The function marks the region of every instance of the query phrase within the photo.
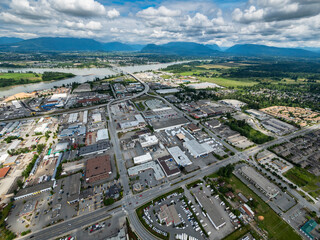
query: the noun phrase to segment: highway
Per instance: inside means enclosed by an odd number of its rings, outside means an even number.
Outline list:
[[[29,239],[30,236],[34,236],[34,239],[44,239],[55,238],[62,234],[62,235],[74,230],[94,223],[110,216],[110,211],[116,206],[123,206],[116,209],[116,211],[124,211],[127,215],[131,224],[132,229],[136,232],[141,239],[156,240],[157,238],[150,234],[143,226],[140,222],[135,212],[138,207],[165,193],[217,171],[220,168],[229,164],[236,163],[241,160],[246,160],[262,149],[265,149],[270,146],[293,137],[313,130],[319,126],[313,126],[296,132],[267,143],[255,147],[242,152],[240,152],[213,134],[206,126],[202,125],[210,136],[234,152],[236,154],[224,160],[210,165],[191,173],[185,175],[182,180],[180,178],[149,189],[143,192],[141,198],[139,194],[133,195],[129,186],[129,179],[125,165],[125,161],[122,154],[111,110],[111,105],[136,98],[145,94],[154,97],[158,98],[165,102],[174,109],[186,117],[195,124],[200,123],[196,120],[191,118],[159,95],[149,95],[149,86],[132,74],[128,74],[144,85],[144,90],[134,96],[113,100],[106,104],[94,106],[85,109],[92,109],[103,106],[107,106],[109,120],[108,121],[108,128],[110,132],[110,137],[114,150],[121,183],[123,187],[123,199],[111,206],[101,208],[80,217],[76,217],[64,222],[59,223],[53,226],[38,231],[18,239]],[[304,205],[313,210],[314,206],[301,197],[298,193],[288,187],[288,191],[294,195]],[[72,110],[73,113],[80,110]]]

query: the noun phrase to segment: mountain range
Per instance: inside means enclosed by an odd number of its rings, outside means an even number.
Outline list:
[[[238,44],[226,49],[222,48],[215,44],[210,44],[206,45],[192,42],[171,42],[159,45],[153,44],[144,45],[138,44],[129,44],[118,42],[112,42],[104,43],[92,39],[80,38],[72,38],[44,37],[25,40],[18,38],[0,37],[0,51],[5,52],[57,52],[80,51],[95,51],[118,52],[122,51],[127,52],[133,51],[147,53],[167,55],[190,56],[234,56],[267,57],[292,57],[315,58],[320,57],[319,49],[307,48],[283,48],[252,44]]]

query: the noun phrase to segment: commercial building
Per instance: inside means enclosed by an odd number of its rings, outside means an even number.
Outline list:
[[[159,217],[160,223],[166,222],[166,226],[169,226],[173,224],[175,226],[179,225],[182,222],[176,210],[174,205],[170,205],[169,208],[166,204],[162,206],[161,205],[158,215],[158,219]]]
[[[67,185],[65,191],[66,191],[70,194],[67,197],[67,203],[70,204],[71,204],[75,203],[79,201],[79,197],[80,193],[81,183],[80,179],[82,174],[81,173],[77,173],[77,174],[72,175],[68,177],[69,179],[67,180],[71,183]]]
[[[43,192],[49,191],[52,190],[55,185],[55,181],[53,184],[52,181],[47,181],[49,182],[45,182],[29,187],[27,187],[22,189],[15,195],[14,200],[17,200],[32,196],[39,194]]]
[[[154,135],[146,134],[142,134],[144,135],[139,135],[139,141],[141,145],[143,148],[146,147],[152,146],[158,144],[159,142],[158,138]]]
[[[251,167],[247,166],[241,166],[243,167],[239,168],[238,172],[243,176],[257,188],[263,193],[270,199],[275,197],[278,195],[279,191],[278,187],[272,183],[267,179]]]
[[[185,141],[183,144],[183,145],[194,158],[196,158],[200,157],[205,156],[214,150],[211,146],[206,143],[199,144],[197,140],[191,140],[189,141]]]
[[[101,122],[102,119],[101,114],[102,113],[95,113],[92,115],[92,119],[94,123]]]
[[[101,141],[98,143],[87,146],[81,147],[79,151],[79,155],[82,156],[93,154],[100,154],[110,149],[111,145],[109,141]]]
[[[3,166],[9,166],[14,165],[18,157],[18,155],[9,157],[4,161]]]
[[[152,169],[154,172],[154,176],[156,180],[160,180],[164,178],[165,176],[161,168],[157,163],[153,161],[149,161],[149,162],[144,163],[140,165],[132,167],[128,169],[128,175],[131,176],[135,176],[139,174],[139,173],[148,169]]]
[[[209,127],[213,129],[216,128],[217,128],[221,126],[221,122],[219,120],[213,119],[209,121],[208,120],[205,124]]]
[[[187,127],[190,131],[195,132],[197,132],[201,130],[196,124],[192,123],[191,123],[187,125]]]
[[[68,149],[69,145],[69,143],[67,142],[60,142],[62,143],[58,143],[55,148],[55,152],[58,152],[63,151]]]
[[[147,100],[145,103],[149,109],[150,107],[150,109],[155,112],[160,111],[164,111],[172,109],[171,107],[170,107],[160,100],[156,99],[150,99],[152,100]]]
[[[77,122],[78,117],[78,113],[71,113],[69,116],[68,122],[69,124],[72,123]]]
[[[141,164],[152,160],[152,157],[150,153],[146,153],[146,154],[138,156],[133,158],[134,164]]]
[[[243,204],[240,208],[240,211],[245,214],[246,214],[251,217],[255,217],[253,216],[255,215],[253,211],[247,204]]]
[[[4,167],[0,169],[0,178],[2,178],[6,177],[11,168],[12,167]]]
[[[151,124],[155,131],[159,132],[160,131],[164,130],[168,130],[180,127],[190,122],[184,117],[180,117],[178,118],[174,118],[167,120],[156,120],[151,122]]]
[[[131,119],[124,121],[120,122],[119,125],[122,131],[129,131],[138,128],[144,127],[147,124],[141,115],[142,114],[136,114],[133,119]]]
[[[101,155],[103,156],[98,156],[94,158],[92,158],[87,161],[86,168],[86,172],[85,176],[86,178],[86,182],[91,183],[92,183],[109,178],[109,176],[112,172],[111,171],[110,156],[108,155]]]
[[[97,132],[96,142],[106,140],[110,139],[109,138],[109,136],[108,129],[104,128],[106,129],[99,129]]]
[[[174,160],[172,156],[168,155],[163,157],[162,157],[157,160],[162,169],[166,175],[168,177],[172,177],[180,174],[181,173]]]
[[[311,240],[315,239],[314,236],[311,235],[311,232],[317,227],[317,223],[312,219],[310,220],[303,225],[300,229],[300,230],[307,238]]]
[[[171,154],[173,158],[176,162],[178,165],[184,167],[192,164],[192,163],[188,157],[186,155],[180,148],[179,146],[175,146],[167,149],[170,154]]]
[[[247,104],[238,100],[232,99],[223,99],[225,100],[221,100],[218,102],[225,104],[234,108],[237,110],[240,110],[241,108],[242,107],[246,105],[247,105]]]
[[[168,89],[160,89],[155,91],[159,94],[171,94],[169,93],[173,94],[171,93],[176,93],[180,91],[180,89],[176,88],[172,88]]]
[[[222,87],[214,83],[204,82],[200,83],[190,84],[186,86],[193,89],[199,89],[214,88],[222,88]]]
[[[226,222],[222,215],[222,211],[224,211],[220,205],[216,202],[217,200],[212,197],[208,198],[208,196],[204,194],[202,190],[194,191],[194,195],[201,208],[202,208],[206,211],[206,215],[216,230],[218,230],[223,227],[226,223]]]

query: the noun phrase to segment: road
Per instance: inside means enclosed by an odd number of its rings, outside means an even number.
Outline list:
[[[122,205],[122,209],[118,207],[117,211],[125,211],[128,216],[129,220],[134,231],[143,239],[153,240],[157,238],[150,234],[141,224],[135,212],[135,209],[150,201],[156,197],[161,195],[166,192],[170,191],[217,171],[220,168],[232,163],[236,163],[241,160],[247,159],[260,150],[289,139],[317,128],[319,126],[313,126],[309,128],[301,130],[289,135],[277,139],[262,145],[240,152],[213,134],[206,126],[202,125],[202,127],[206,129],[209,135],[235,153],[235,155],[228,158],[215,164],[210,165],[191,173],[185,175],[182,179],[180,178],[149,189],[142,193],[142,197],[139,195],[133,195],[129,186],[129,180],[120,146],[119,140],[117,136],[116,128],[111,111],[111,105],[136,98],[145,94],[160,99],[187,118],[192,122],[196,124],[200,122],[188,116],[165,99],[157,95],[149,95],[149,86],[132,74],[128,74],[144,85],[144,90],[134,96],[113,100],[106,104],[99,105],[86,108],[83,110],[88,110],[103,106],[107,107],[109,119],[108,124],[112,144],[115,152],[116,160],[120,176],[120,180],[123,187],[123,199],[119,201],[116,205]],[[38,231],[20,239],[28,239],[32,234],[35,239],[44,239],[53,238],[66,233],[93,223],[108,217],[113,206],[109,207],[105,207],[86,214]],[[308,207],[313,210],[314,207],[293,190],[289,190],[295,192],[294,196],[298,198],[304,204]],[[74,112],[80,111],[79,109],[71,111]],[[56,113],[52,115],[58,115]]]

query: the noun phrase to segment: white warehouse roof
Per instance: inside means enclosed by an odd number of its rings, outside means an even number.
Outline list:
[[[168,148],[169,153],[171,154],[176,162],[179,166],[185,166],[190,165],[193,163],[190,160],[180,148],[181,147],[176,146],[174,147]]]
[[[149,153],[139,156],[133,158],[134,162],[134,164],[141,164],[152,160],[152,157],[150,153]]]
[[[108,129],[104,128],[106,129],[101,129],[97,131],[97,135],[96,140],[97,142],[102,140],[106,140],[109,139]]]
[[[154,175],[156,180],[160,180],[164,178],[165,176],[160,166],[153,161],[149,162],[136,166],[133,167],[128,169],[128,174],[129,176],[133,176],[139,174],[139,172],[149,169],[153,169],[154,171]]]

